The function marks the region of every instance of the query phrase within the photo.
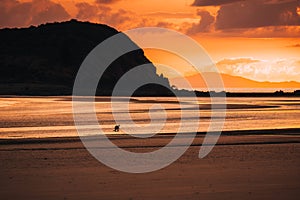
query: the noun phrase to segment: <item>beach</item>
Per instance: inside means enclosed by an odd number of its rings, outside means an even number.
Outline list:
[[[202,159],[197,158],[200,147],[196,144],[190,147],[181,158],[169,166],[158,171],[144,174],[133,174],[121,172],[107,167],[94,158],[83,146],[79,139],[54,139],[42,142],[32,141],[20,141],[15,144],[1,144],[0,154],[1,186],[0,192],[3,199],[167,199],[292,199],[298,199],[300,192],[300,137],[290,136],[288,140],[282,136],[263,137],[252,135],[245,139],[241,136],[224,136],[220,139],[223,143],[216,146],[208,156]],[[152,150],[159,139],[161,143],[168,138],[152,138],[147,147],[137,145],[138,139],[113,139],[118,143],[122,143],[124,149],[140,152]]]
[[[298,199],[300,195],[300,130],[296,123],[299,118],[293,121],[295,117],[299,116],[297,104],[298,99],[271,99],[271,107],[256,108],[250,106],[242,109],[241,105],[235,112],[239,112],[241,124],[259,119],[250,119],[254,112],[276,113],[276,122],[282,116],[292,115],[290,121],[284,122],[271,129],[267,123],[265,130],[259,127],[250,129],[246,127],[235,129],[231,118],[213,150],[205,157],[200,159],[198,155],[206,132],[199,131],[188,150],[175,162],[164,168],[154,172],[138,174],[122,172],[108,167],[93,157],[84,146],[77,134],[72,121],[70,101],[59,98],[21,98],[1,98],[1,112],[0,165],[1,176],[0,183],[0,193],[1,199],[167,199]],[[122,133],[111,133],[106,136],[115,144],[126,151],[138,152],[147,152],[154,151],[163,147],[170,142],[176,133],[169,129],[169,133],[160,133],[145,139],[133,137]],[[177,112],[172,103],[165,102],[170,110],[171,124],[177,119]],[[190,133],[181,133],[183,137],[192,137]],[[103,124],[109,130],[109,120]],[[174,147],[181,145],[180,140]],[[105,107],[103,99],[100,105]],[[261,100],[260,104],[268,106]],[[236,108],[229,109],[229,117],[231,111]],[[53,106],[48,110],[49,104]],[[140,114],[134,116],[138,118]]]

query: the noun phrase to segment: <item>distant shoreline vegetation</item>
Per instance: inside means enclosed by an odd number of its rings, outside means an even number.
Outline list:
[[[274,92],[250,92],[252,93],[246,92],[227,92],[223,91],[219,92],[211,91],[199,91],[195,90],[194,93],[197,97],[209,97],[211,96],[216,97],[220,96],[233,97],[300,97],[300,90],[296,90],[293,92],[285,92],[281,90]],[[192,91],[189,91],[184,89],[180,90],[181,89],[175,89],[177,94],[180,96],[192,96]],[[143,97],[141,96],[146,96],[148,95],[143,95],[135,94],[132,96],[138,96]],[[165,95],[168,96],[175,96],[173,95]]]
[[[246,92],[215,92],[213,91],[211,92],[213,96],[224,95],[224,93],[225,93],[227,97],[300,97],[300,90],[296,90],[293,92],[285,92],[281,90],[274,92],[250,92],[252,93]],[[211,94],[208,92],[201,92],[197,91],[195,92],[198,97],[204,96],[208,96]]]
[[[165,90],[161,92],[156,93],[149,93],[149,90],[144,91],[140,89],[136,92],[132,94],[132,97],[175,97],[175,93],[177,96],[186,97],[196,96],[199,97],[216,97],[220,96],[225,97],[223,96],[230,97],[300,97],[300,90],[296,90],[292,92],[285,92],[281,90],[274,92],[227,92],[223,91],[219,92],[211,91],[191,91],[183,89],[177,89],[169,88],[168,87],[169,91]],[[71,96],[72,94],[69,88],[65,88],[64,92],[60,86],[54,87],[56,86],[41,86],[36,88],[28,87],[24,85],[17,88],[15,86],[13,90],[3,90],[0,83],[0,95],[3,96],[35,96]],[[111,91],[104,91],[102,92],[97,92],[96,96],[111,96]],[[85,96],[84,94],[81,96]]]

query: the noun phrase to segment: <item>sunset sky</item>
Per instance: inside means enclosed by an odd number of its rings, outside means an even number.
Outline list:
[[[296,0],[199,0],[174,0],[170,1],[152,0],[18,0],[0,0],[0,27],[27,27],[31,25],[37,25],[48,22],[65,21],[74,18],[80,20],[107,24],[121,31],[139,27],[154,26],[169,28],[188,35],[200,43],[206,50],[222,73],[243,77],[258,81],[270,81],[274,82],[287,81],[300,81],[300,1]],[[154,61],[161,59],[172,59],[171,55],[165,55],[152,51],[146,51],[147,55]],[[177,68],[182,69],[187,76],[190,71],[185,71],[187,63],[181,62],[175,62]]]

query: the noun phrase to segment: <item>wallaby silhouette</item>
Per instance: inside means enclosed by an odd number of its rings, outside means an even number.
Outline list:
[[[115,132],[119,132],[120,125],[115,125],[114,130]]]

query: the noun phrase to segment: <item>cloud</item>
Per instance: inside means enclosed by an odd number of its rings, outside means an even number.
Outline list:
[[[103,15],[99,17],[101,19],[105,18],[105,22],[110,24],[114,26],[119,26],[119,27],[123,25],[123,26],[126,25],[126,26],[132,22],[134,21],[130,12],[128,12],[122,9],[120,9],[116,12],[112,12],[111,14],[104,17]]]
[[[116,2],[121,0],[96,0],[95,2],[98,4],[111,4]]]
[[[261,1],[265,4],[279,4],[284,3],[297,1],[295,0],[263,0]]]
[[[213,22],[214,24],[215,19],[208,11],[204,10],[198,10],[197,13],[198,17],[199,15],[201,19],[200,19],[199,23],[193,25],[187,32],[188,34],[192,34],[202,32],[209,32],[211,29]]]
[[[152,13],[144,15],[140,15],[134,12],[129,11],[122,9],[116,9],[111,6],[107,4],[93,3],[94,4],[83,2],[75,4],[78,10],[76,15],[76,19],[81,20],[93,22],[106,24],[115,28],[121,31],[139,27],[149,26],[170,28],[184,32],[187,28],[188,25],[181,23],[173,23],[175,15],[171,13],[163,12]],[[180,13],[180,17],[193,16],[192,14],[187,15],[187,13]],[[157,17],[157,15],[162,15],[166,16],[162,19],[161,17]],[[175,18],[176,21],[183,18]]]
[[[298,44],[296,44],[288,46],[286,47],[296,47],[296,48],[300,47],[300,46],[299,42]]]
[[[151,13],[146,13],[145,16],[153,17],[157,17],[172,18],[191,18],[195,15],[193,13],[189,12],[149,12]]]
[[[49,0],[33,0],[30,2],[20,2],[16,0],[0,0],[0,11],[1,15],[0,22],[0,27],[23,27],[31,25],[38,25],[47,22],[62,21],[66,20],[70,18],[70,16],[62,6]]]
[[[192,6],[220,6],[225,4],[229,4],[243,1],[245,2],[247,1],[245,0],[194,0]],[[296,0],[260,0],[260,3],[265,4],[278,4],[292,2],[296,2]],[[246,0],[250,3],[254,1],[255,0]]]
[[[298,4],[297,1],[270,1],[253,0],[249,1],[238,2],[231,4],[222,5],[217,15],[216,22],[216,28],[221,30],[226,29],[254,28],[258,27],[277,26],[281,26],[300,25],[300,17],[297,11]]]
[[[253,63],[260,62],[260,60],[258,60],[250,58],[238,58],[234,59],[224,59],[218,62],[217,64],[222,65],[233,65],[248,64]]]
[[[195,0],[192,5],[193,6],[217,6],[225,4],[234,3],[234,2],[243,1],[241,0]]]
[[[212,15],[216,18],[210,26],[210,33],[221,36],[240,36],[242,35],[246,37],[298,37],[300,29],[300,1],[294,0],[218,0],[214,1],[206,0],[195,0],[192,5],[201,7],[204,6],[217,6],[218,11]],[[201,33],[203,29],[199,22],[198,24],[194,24],[192,28],[186,33],[192,34]],[[208,9],[207,7],[202,9]]]
[[[239,76],[258,81],[269,81],[273,82],[292,81],[299,81],[300,73],[300,60],[290,59],[285,59],[268,61],[268,60],[262,61],[264,60],[256,60],[249,58],[239,58],[237,59],[225,59],[218,62],[216,64],[221,73],[230,74],[230,75]]]
[[[96,15],[97,15],[98,11],[97,7],[90,4],[89,3],[81,2],[82,3],[78,3],[74,6],[76,6],[78,10],[78,12],[76,16],[77,19],[84,20],[88,20],[92,18]]]
[[[32,14],[32,18],[30,23],[36,25],[47,22],[62,21],[66,20],[70,18],[70,16],[66,11],[60,4],[54,3],[48,0],[33,0],[32,7],[32,11],[31,9]]]
[[[286,37],[291,37],[298,38],[299,36],[300,30],[300,26],[270,26],[266,27],[251,28],[245,29],[233,30],[229,29],[223,30],[222,29],[223,33],[232,31],[236,31],[232,35],[238,36],[242,35],[245,37],[256,37],[263,38],[270,37],[268,38],[275,37],[279,38]]]
[[[135,16],[135,14],[131,12],[123,10],[123,9],[114,10],[108,5],[98,4],[92,4],[83,2],[81,3],[77,3],[76,6],[78,9],[77,16],[76,14],[76,19],[99,23],[107,24],[120,30],[125,30],[130,28],[134,28],[137,24],[142,23],[142,19]]]

